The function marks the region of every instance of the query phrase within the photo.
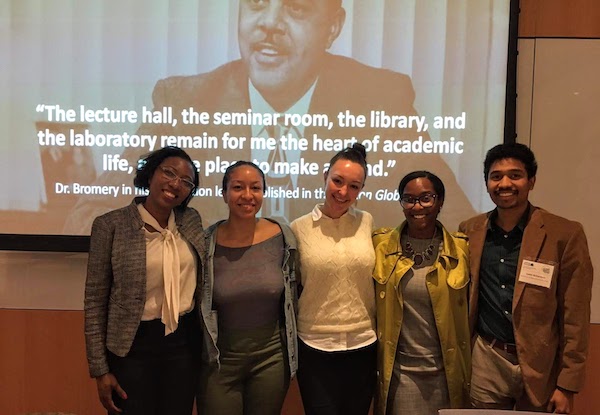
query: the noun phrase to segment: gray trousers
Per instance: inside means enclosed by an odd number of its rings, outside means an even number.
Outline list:
[[[279,415],[290,383],[290,371],[281,332],[277,324],[273,326],[261,329],[219,333],[218,345],[220,352],[220,371],[215,367],[204,369],[201,374],[200,388],[197,398],[198,415]]]
[[[525,392],[522,377],[521,369],[515,356],[503,355],[478,335],[471,355],[472,357],[471,402],[473,408],[515,410],[538,412],[545,412],[546,405],[540,407],[533,405]]]

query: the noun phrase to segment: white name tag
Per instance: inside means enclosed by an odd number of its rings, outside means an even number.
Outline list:
[[[521,268],[518,280],[521,282],[527,283],[542,287],[549,288],[551,284],[555,266],[550,264],[524,259],[522,262]]]

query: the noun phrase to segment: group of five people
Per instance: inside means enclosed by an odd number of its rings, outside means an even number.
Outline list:
[[[532,151],[520,144],[502,144],[488,151],[484,165],[485,184],[496,209],[461,223],[459,233],[450,233],[437,219],[446,199],[444,183],[430,171],[413,171],[401,179],[398,190],[405,219],[398,227],[373,230],[373,216],[355,205],[367,178],[366,150],[358,143],[335,154],[324,174],[325,200],[289,225],[259,215],[267,185],[264,172],[252,162],[238,161],[227,168],[222,181],[223,198],[228,207],[228,217],[204,230],[198,211],[187,206],[200,178],[187,152],[168,146],[143,158],[133,184],[148,191],[147,196],[135,199],[130,205],[98,217],[93,224],[85,297],[85,332],[90,375],[96,379],[100,400],[109,413],[191,415],[195,397],[198,414],[280,414],[291,379],[297,375],[305,414],[367,414],[375,395],[375,414],[436,414],[439,408],[496,408],[571,413],[574,394],[582,388],[588,337],[592,267],[582,226],[531,205],[527,196],[534,185],[537,167]]]

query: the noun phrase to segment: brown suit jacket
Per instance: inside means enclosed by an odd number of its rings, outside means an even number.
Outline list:
[[[593,272],[585,234],[580,224],[552,214],[531,205],[528,221],[524,232],[515,284],[512,308],[513,314],[513,325],[519,363],[521,367],[526,392],[533,403],[539,406],[547,403],[556,387],[577,392],[583,387],[588,344],[591,294]],[[471,261],[471,286],[469,298],[470,309],[469,316],[471,333],[474,334],[478,313],[479,273],[482,253],[491,211],[461,223],[459,229],[469,236]],[[518,277],[523,259],[553,263],[555,267],[550,288],[541,287],[519,281]]]

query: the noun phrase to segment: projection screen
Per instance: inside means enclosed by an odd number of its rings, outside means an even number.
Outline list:
[[[309,25],[322,2],[335,4],[335,0],[282,0],[280,12],[263,16],[257,8],[269,2],[209,0],[171,1],[157,0],[53,1],[15,0],[0,4],[1,31],[0,42],[0,124],[2,128],[0,160],[0,235],[88,236],[95,216],[125,205],[144,193],[132,185],[139,157],[168,144],[184,148],[195,162],[201,181],[191,205],[201,213],[205,227],[228,215],[220,193],[224,168],[237,160],[253,160],[266,172],[268,189],[261,214],[289,221],[311,210],[323,197],[323,173],[330,158],[339,150],[357,141],[366,145],[369,175],[356,207],[372,212],[377,226],[396,226],[403,218],[396,189],[401,178],[412,170],[430,170],[441,177],[446,187],[446,198],[440,219],[452,231],[460,221],[492,207],[483,184],[482,163],[486,150],[504,139],[510,0],[344,0],[340,29],[325,46]],[[295,81],[306,74],[307,66],[317,74],[310,90],[294,90]],[[265,83],[276,88],[264,95],[261,86]]]

